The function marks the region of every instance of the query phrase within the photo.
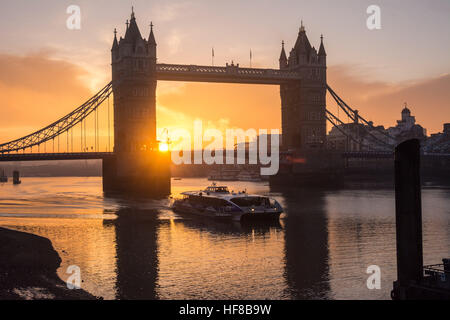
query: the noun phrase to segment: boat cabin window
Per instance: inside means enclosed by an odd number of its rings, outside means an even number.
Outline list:
[[[240,207],[262,206],[270,206],[270,201],[268,198],[260,197],[237,197],[239,198],[234,198],[230,200],[233,203]]]
[[[188,197],[191,203],[200,205],[205,206],[211,206],[216,208],[221,207],[233,206],[225,200],[223,199],[208,197],[198,196],[194,196],[192,195]]]
[[[217,186],[209,186],[211,187],[207,187],[206,192],[215,193],[229,193],[229,191],[227,187]]]

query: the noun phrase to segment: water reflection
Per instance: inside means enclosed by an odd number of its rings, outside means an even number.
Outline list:
[[[259,223],[244,223],[200,218],[192,215],[174,216],[169,219],[159,219],[164,214],[163,210],[145,210],[135,207],[122,207],[116,213],[118,219],[105,221],[105,226],[113,226],[115,230],[116,248],[116,299],[146,299],[165,298],[169,299],[202,298],[208,297],[212,299],[222,295],[221,297],[238,298],[231,286],[243,286],[242,280],[236,279],[236,274],[242,272],[242,276],[248,278],[248,274],[243,269],[252,269],[250,273],[264,275],[267,270],[267,263],[277,266],[282,262],[282,257],[277,254],[278,261],[274,264],[267,250],[259,250],[283,231],[279,222]],[[255,290],[258,279],[254,278],[252,286]],[[211,296],[212,287],[217,286],[216,293]],[[248,258],[258,260],[258,263],[248,262]],[[259,288],[255,293],[255,298],[261,295]],[[269,286],[269,277],[265,285]],[[229,288],[225,289],[227,282]]]
[[[155,286],[157,278],[158,266],[157,240],[158,219],[157,221],[158,213],[156,210],[142,210],[131,208],[121,208],[116,213],[117,219],[108,223],[113,223],[115,227],[116,261],[116,299],[155,299],[156,295]]]
[[[325,197],[324,192],[317,190],[313,193],[306,190],[287,190],[280,193],[284,199],[284,207],[288,215],[286,219],[284,249],[286,262],[284,267],[285,271],[284,275],[289,286],[290,295],[295,299],[314,299],[327,298],[330,289],[328,281],[328,242],[327,215],[325,209]]]
[[[284,284],[279,267],[283,260],[283,231],[279,223],[261,225],[243,224],[200,219],[195,217],[181,217],[161,224],[158,233],[159,266],[158,289],[158,298],[166,299],[257,299],[282,298]]]
[[[58,275],[65,281],[67,266],[78,265],[82,271],[83,288],[93,294],[109,299],[317,299],[325,298],[342,299],[388,299],[392,283],[396,276],[395,261],[395,229],[393,190],[335,190],[310,192],[306,190],[270,190],[265,184],[237,182],[229,186],[238,190],[246,187],[249,192],[274,196],[285,207],[286,217],[276,224],[243,224],[174,214],[170,209],[168,200],[151,201],[140,199],[104,197],[101,192],[101,179],[69,178],[24,178],[18,189],[4,184],[0,198],[0,225],[48,237],[63,260]],[[423,191],[424,262],[429,264],[439,262],[441,258],[449,254],[450,240],[449,190],[429,189]],[[373,264],[380,265],[382,272],[382,290],[368,290],[366,268]],[[208,183],[203,179],[184,179],[174,183],[174,193],[202,188]]]

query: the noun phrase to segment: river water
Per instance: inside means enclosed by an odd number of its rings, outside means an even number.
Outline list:
[[[355,190],[309,191],[301,190],[271,191],[266,183],[242,182],[228,182],[230,189],[274,196],[282,205],[286,212],[278,223],[244,225],[175,214],[170,209],[170,200],[147,200],[127,198],[108,198],[103,196],[100,178],[23,178],[22,185],[0,184],[0,226],[48,237],[63,260],[57,274],[64,280],[68,279],[67,268],[72,265],[80,266],[83,290],[108,299],[389,299],[392,283],[396,278],[395,227],[394,194],[393,190]],[[441,258],[450,256],[450,190],[443,188],[423,189],[423,216],[424,264],[441,263]],[[172,182],[173,195],[206,187],[209,183],[206,179],[184,179]],[[369,276],[366,271],[370,265],[379,265],[381,272],[381,289],[369,290],[366,283]]]

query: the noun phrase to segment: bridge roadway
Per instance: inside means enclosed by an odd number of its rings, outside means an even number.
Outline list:
[[[249,68],[243,68],[233,64],[223,67],[188,65],[166,64],[156,64],[156,74],[157,80],[176,81],[208,82],[225,83],[258,84],[264,84],[279,85],[284,83],[288,83],[292,81],[301,80],[300,73],[288,70]]]
[[[102,159],[113,156],[115,154],[112,152],[85,152],[83,153],[20,153],[0,154],[0,162],[5,162],[12,161],[10,162],[19,161],[36,161],[59,160],[83,160]]]
[[[85,152],[83,153],[20,153],[0,154],[0,162],[29,161],[39,161],[62,160],[83,160],[102,159],[114,156],[114,152]],[[341,155],[345,158],[372,159],[394,159],[394,152],[379,152],[345,152]],[[431,158],[450,158],[450,154],[446,153],[422,153],[423,156]]]
[[[371,159],[394,159],[395,155],[394,152],[372,151],[362,151],[360,152],[345,152],[342,154],[344,158]],[[421,155],[428,158],[441,158],[446,159],[450,158],[450,153],[434,153],[422,152]]]

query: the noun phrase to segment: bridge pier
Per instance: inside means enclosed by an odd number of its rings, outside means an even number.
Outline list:
[[[102,163],[103,179],[103,191],[106,193],[116,193],[133,195],[151,197],[163,197],[169,195],[171,191],[170,158],[170,153],[166,152],[150,151],[143,151],[134,153],[120,154],[104,158]]]

